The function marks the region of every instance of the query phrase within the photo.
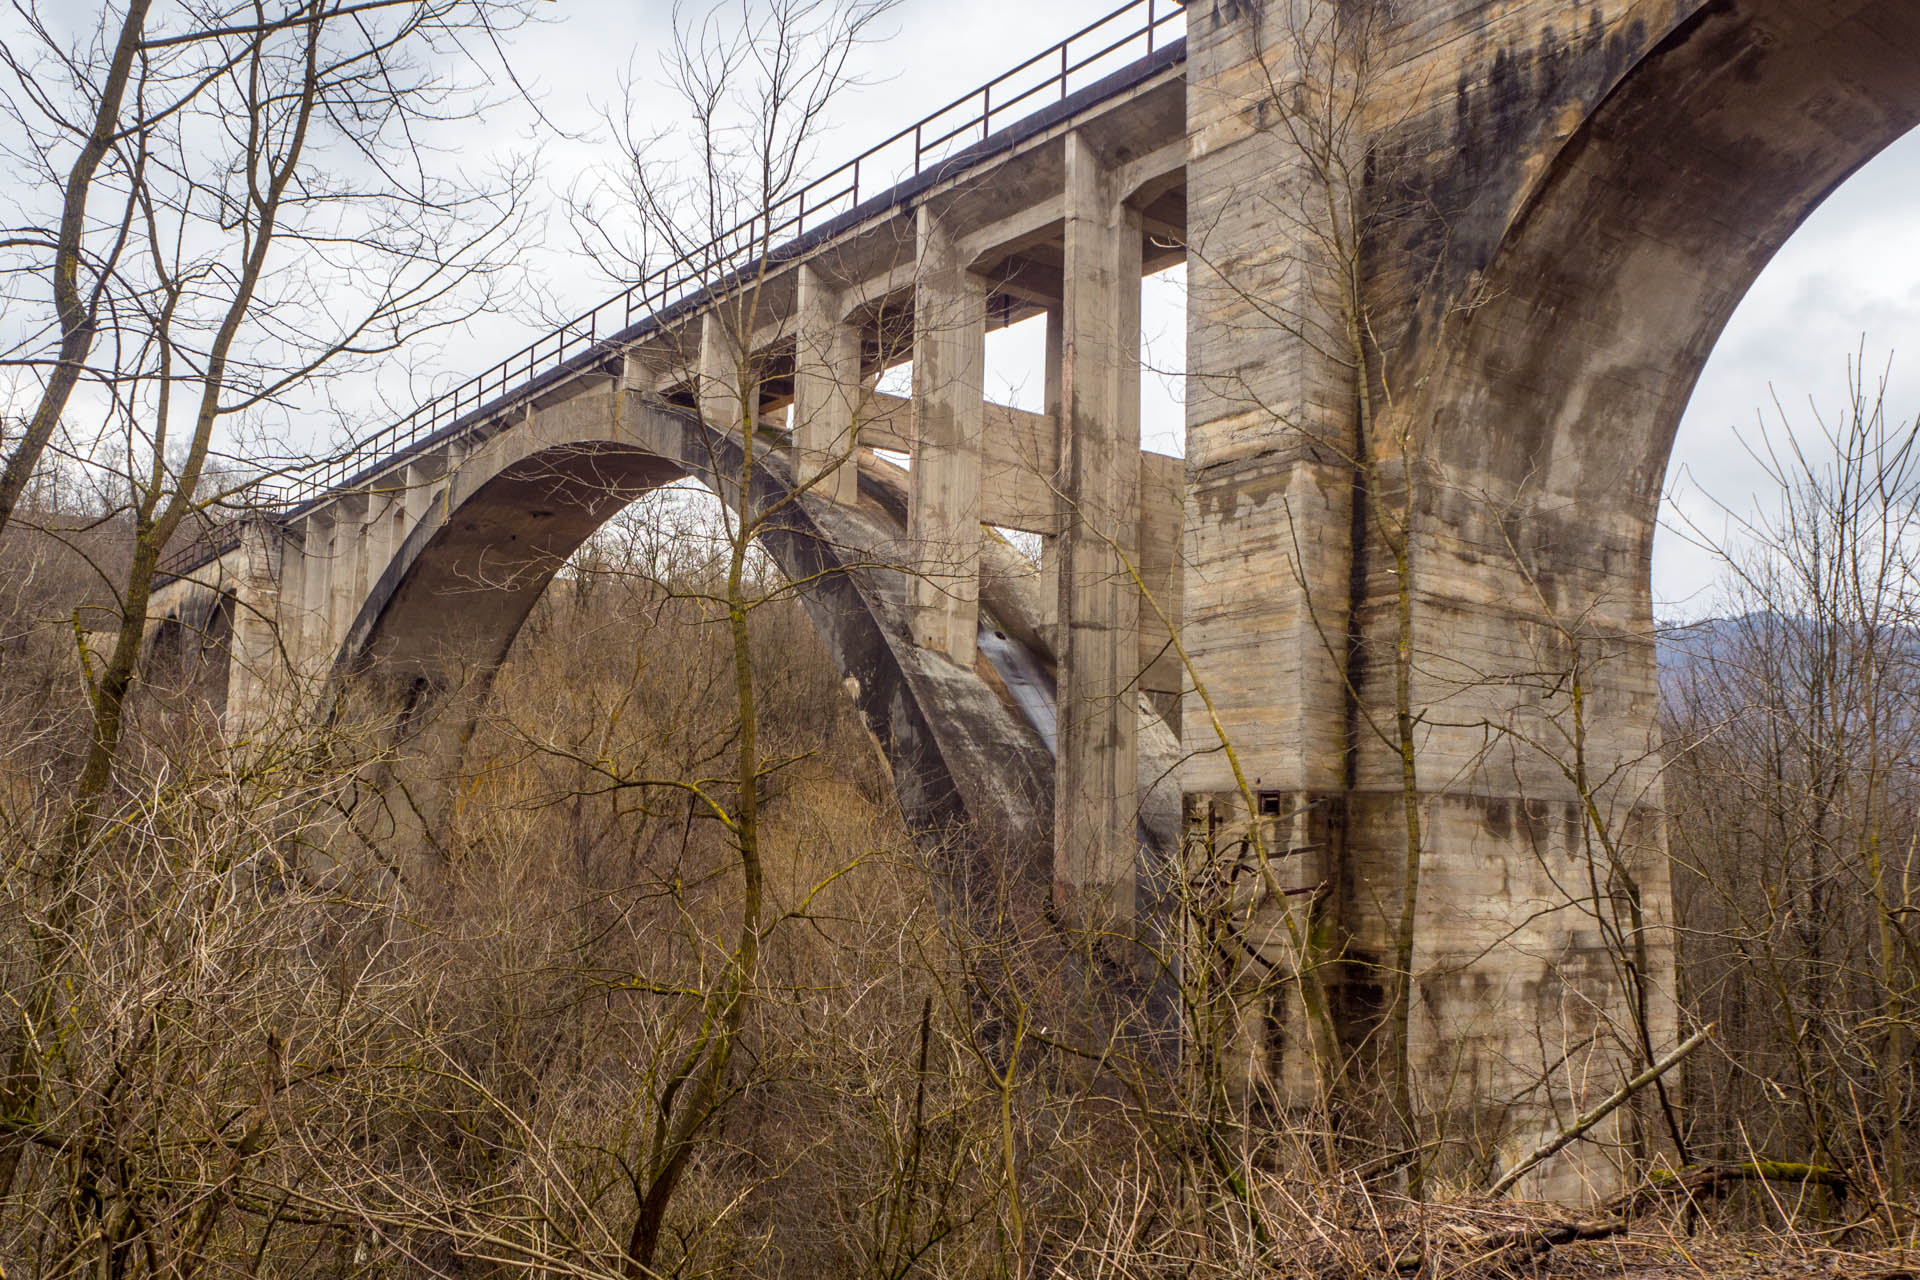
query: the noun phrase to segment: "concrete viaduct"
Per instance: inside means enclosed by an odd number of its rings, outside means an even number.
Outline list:
[[[1671,434],[1720,329],[1760,269],[1827,192],[1920,118],[1920,6],[1909,0],[1203,0],[1141,0],[913,130],[907,178],[872,192],[873,154],[766,215],[753,253],[653,280],[295,485],[274,513],[178,563],[155,614],[181,623],[229,619],[229,723],[347,689],[416,718],[493,669],[558,565],[611,513],[644,490],[691,474],[739,504],[743,423],[760,445],[747,502],[794,498],[763,541],[785,570],[810,581],[809,610],[892,765],[907,819],[931,838],[964,824],[975,847],[1043,884],[1067,923],[1121,927],[1161,909],[1154,886],[1198,859],[1272,855],[1247,936],[1265,963],[1297,964],[1286,915],[1327,941],[1322,969],[1349,1051],[1386,1042],[1400,944],[1411,946],[1408,1052],[1417,1107],[1454,1116],[1498,1166],[1674,1035],[1648,563]],[[1139,451],[1139,280],[1182,259],[1189,272],[1185,461]],[[983,402],[984,334],[1043,313],[1047,335],[1046,413],[1023,414]],[[1299,1011],[1283,998],[1239,1015],[1248,1069],[1284,1094],[1313,1087]],[[911,398],[874,393],[876,374],[911,359]],[[997,534],[1007,528],[1041,536],[1037,568]],[[1561,1161],[1531,1185],[1567,1192],[1580,1162]]]

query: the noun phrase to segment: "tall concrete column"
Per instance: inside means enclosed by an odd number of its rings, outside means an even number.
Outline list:
[[[364,541],[366,545],[364,586],[369,593],[386,569],[398,544],[395,515],[404,517],[401,503],[404,496],[395,477],[384,477],[376,482],[381,487],[369,492]]]
[[[334,556],[335,530],[331,512],[324,510],[308,513],[305,517],[302,544],[302,593],[300,631],[299,668],[303,678],[312,680],[323,676],[337,642],[332,629],[332,592],[336,567]]]
[[[306,609],[308,597],[307,574],[309,567],[304,550],[304,529],[283,528],[281,532],[277,592],[280,678],[287,687],[287,707],[294,710],[301,706],[297,693],[303,670],[306,634],[308,623]]]
[[[406,521],[405,535],[410,535],[413,529],[431,513],[437,484],[443,474],[444,460],[443,455],[439,466],[424,458],[411,461],[405,469],[406,478],[403,499]]]
[[[1056,442],[1061,438],[1063,420],[1063,386],[1064,308],[1060,304],[1047,308],[1044,317],[1044,345],[1043,352],[1044,394],[1043,411],[1051,421]],[[1040,596],[1044,612],[1035,620],[1046,637],[1051,651],[1058,656],[1063,642],[1058,630],[1059,623],[1061,543],[1057,530],[1040,536]],[[1058,466],[1047,478],[1048,484],[1056,489],[1061,485],[1062,478]],[[1065,458],[1056,447],[1056,459]]]
[[[328,633],[330,641],[325,661],[330,662],[344,642],[364,596],[365,550],[364,527],[366,496],[362,493],[342,495],[332,503],[332,534],[330,542]]]
[[[243,735],[261,727],[281,701],[286,686],[281,651],[281,627],[286,612],[281,609],[282,539],[277,525],[269,519],[255,519],[243,525],[229,648],[229,671],[224,723],[229,734]]]
[[[842,504],[857,502],[856,415],[863,393],[861,378],[861,331],[844,320],[839,294],[816,268],[805,264],[798,269],[797,323],[793,415],[795,481],[804,484],[815,481],[812,493]]]
[[[385,541],[384,496],[376,493],[363,491],[359,496],[359,513],[354,551],[353,593],[343,623],[341,635],[345,638],[369,596],[373,586],[385,566]]]
[[[743,403],[741,384],[745,370],[745,359],[727,315],[729,303],[708,310],[702,317],[696,393],[700,415],[711,426],[722,431],[737,431],[752,413]]]
[[[1077,132],[1066,141],[1064,304],[1061,327],[1059,658],[1059,749],[1056,769],[1054,898],[1065,915],[1088,927],[1125,925],[1135,905],[1139,595],[1129,573],[1137,539],[1139,462],[1139,327],[1143,229],[1139,215],[1116,198],[1101,158]]]
[[[724,303],[707,311],[702,318],[695,393],[701,418],[711,427],[731,434],[756,427],[757,387],[742,386],[753,376],[746,355],[742,350],[729,314],[736,304]],[[738,509],[741,505],[736,476],[722,475],[714,477],[723,488],[719,498],[730,508]]]
[[[440,481],[433,500],[438,509],[439,519],[450,519],[460,496],[456,493],[459,469],[482,445],[475,445],[468,439],[457,438],[449,441],[444,447],[440,461]]]
[[[984,281],[969,271],[953,239],[925,207],[919,209],[912,395],[914,432],[908,534],[916,562],[909,581],[909,616],[914,638],[922,646],[943,652],[963,667],[972,667],[976,653],[981,505],[981,439],[984,428],[984,349],[987,291]]]

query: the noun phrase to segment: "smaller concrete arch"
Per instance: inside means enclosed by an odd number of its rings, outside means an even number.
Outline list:
[[[471,448],[367,590],[327,674],[327,705],[384,715],[410,739],[401,767],[413,774],[453,771],[492,677],[535,603],[568,556],[609,518],[643,493],[691,476],[722,496],[737,489],[744,453],[738,436],[711,428],[689,411],[615,387],[592,390],[508,423]],[[926,848],[972,857],[944,869],[961,880],[1001,885],[1010,873],[1043,898],[1051,873],[1051,761],[1041,738],[982,680],[912,643],[906,622],[906,575],[896,568],[902,521],[897,496],[867,477],[860,505],[851,507],[796,493],[788,460],[766,441],[751,478],[760,509],[779,507],[759,542],[789,580],[802,582],[805,607],[891,768],[903,814]],[[409,789],[418,820],[431,826],[436,814],[420,808],[423,787]],[[965,842],[943,839],[964,826]]]
[[[151,619],[142,646],[139,667],[140,681],[174,693],[191,692],[196,699],[219,711],[227,701],[236,618],[241,608],[236,585],[221,576],[210,582],[187,584],[187,589],[173,589]]]

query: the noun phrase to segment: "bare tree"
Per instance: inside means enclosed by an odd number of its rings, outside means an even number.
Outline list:
[[[690,115],[685,134],[647,132],[634,83],[628,86],[625,115],[609,120],[620,146],[601,189],[576,197],[573,211],[591,250],[613,277],[631,279],[667,265],[706,298],[706,317],[665,344],[668,368],[654,371],[661,385],[683,384],[716,433],[708,472],[720,489],[712,576],[655,580],[667,594],[695,602],[728,637],[730,771],[665,777],[616,758],[597,765],[603,786],[685,802],[691,820],[717,825],[734,852],[738,891],[731,940],[707,939],[704,975],[685,988],[691,1002],[674,1021],[685,1028],[664,1047],[648,1082],[629,1152],[633,1205],[622,1251],[628,1277],[653,1272],[676,1197],[739,1087],[738,1055],[767,962],[764,942],[774,925],[762,809],[769,786],[785,762],[762,745],[762,688],[753,617],[811,585],[781,580],[755,546],[808,485],[769,498],[760,474],[770,442],[761,420],[766,369],[757,331],[768,311],[765,287],[779,230],[772,215],[797,188],[830,104],[848,84],[852,57],[875,34],[891,0],[744,0],[703,11],[676,10],[674,49],[664,61],[668,87]]]
[[[1377,57],[1396,16],[1391,5],[1304,0],[1241,15],[1255,78],[1250,116],[1287,158],[1286,173],[1245,193],[1287,233],[1271,286],[1236,284],[1236,273],[1211,268],[1200,231],[1191,231],[1196,268],[1250,312],[1252,325],[1279,333],[1310,355],[1311,372],[1300,405],[1268,403],[1258,388],[1233,375],[1209,392],[1256,409],[1350,471],[1355,563],[1337,572],[1306,562],[1307,537],[1294,528],[1291,568],[1323,656],[1343,684],[1350,756],[1377,745],[1397,764],[1403,844],[1398,883],[1383,891],[1378,924],[1339,919],[1328,878],[1311,907],[1313,947],[1298,961],[1314,971],[1375,965],[1387,999],[1377,1019],[1357,1024],[1330,1008],[1314,1044],[1320,1072],[1342,1078],[1341,1090],[1356,1101],[1369,1096],[1392,1121],[1403,1158],[1388,1164],[1411,1169],[1416,1189],[1426,1161],[1409,1057],[1415,938],[1426,837],[1422,829],[1419,738],[1430,710],[1418,703],[1418,665],[1429,658],[1416,631],[1413,519],[1433,478],[1421,455],[1420,424],[1395,411],[1400,389],[1392,372],[1403,319],[1381,300],[1375,266],[1383,242],[1445,245],[1444,211],[1431,207],[1394,161],[1392,120],[1382,120]],[[1384,553],[1395,592],[1391,625],[1383,641],[1364,634],[1354,584],[1367,581],[1369,547]],[[1326,512],[1288,512],[1289,521],[1326,520]],[[1374,946],[1357,948],[1358,932],[1368,932]],[[1389,676],[1390,698],[1372,693]],[[1412,265],[1433,273],[1437,262]]]
[[[0,248],[27,260],[26,272],[50,278],[57,346],[35,405],[17,440],[10,442],[0,480],[0,535],[4,533],[59,424],[98,332],[100,311],[116,267],[134,231],[135,206],[122,189],[118,219],[103,220],[94,211],[95,182],[102,165],[120,160],[116,145],[148,124],[125,113],[128,84],[149,68],[142,53],[151,0],[131,0],[115,26],[110,13],[102,12],[98,39],[71,54],[55,57],[61,42],[42,15],[30,5],[21,12],[30,34],[46,53],[37,59],[10,44],[0,43],[0,55],[16,84],[0,100],[0,106],[29,142],[26,154],[15,153],[14,160],[58,193],[58,221],[54,230],[29,225],[8,229]],[[56,66],[70,75],[74,102],[55,102],[45,73]],[[79,141],[63,173],[58,163],[76,133]],[[192,94],[192,80],[182,80],[178,92]]]
[[[444,77],[464,38],[484,35],[519,10],[487,3],[344,4],[307,0],[192,11],[184,32],[121,35],[133,43],[125,73],[116,54],[104,90],[81,82],[79,101],[99,101],[116,197],[124,211],[99,250],[64,246],[57,279],[94,263],[91,311],[67,328],[94,346],[94,459],[120,458],[119,495],[131,539],[106,628],[76,624],[91,729],[60,829],[41,861],[49,908],[41,937],[50,984],[67,906],[114,803],[113,784],[161,556],[189,517],[209,501],[201,485],[226,438],[320,376],[390,350],[425,329],[472,313],[516,221],[525,180],[515,173],[479,188],[436,174],[422,135],[433,119],[473,108],[476,93]],[[57,1033],[51,984],[25,1003],[0,1096],[10,1114],[31,1115],[38,1095],[37,1055]],[[74,409],[66,353],[41,397],[43,410]],[[0,1145],[0,1187],[8,1181],[21,1149],[17,1136]],[[11,461],[30,472],[41,447],[31,437]],[[89,645],[94,629],[113,636],[103,654]],[[316,289],[335,270],[349,283]]]
[[[1920,479],[1915,425],[1890,416],[1883,379],[1877,387],[1853,364],[1841,412],[1796,435],[1782,411],[1779,430],[1762,430],[1754,450],[1774,487],[1774,504],[1752,514],[1731,510],[1736,538],[1716,544],[1724,568],[1721,616],[1674,637],[1666,693],[1675,760],[1671,773],[1676,892],[1688,1002],[1723,1025],[1728,1056],[1692,1070],[1702,1147],[1724,1159],[1810,1155],[1816,1163],[1876,1170],[1889,1204],[1902,1205],[1910,1195],[1912,1055],[1920,938],[1913,929],[1920,668]]]

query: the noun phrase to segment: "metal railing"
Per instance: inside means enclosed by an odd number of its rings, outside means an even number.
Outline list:
[[[641,322],[702,293],[786,239],[794,240],[858,209],[866,201],[923,174],[1005,128],[1113,72],[1172,45],[1185,35],[1185,13],[1181,0],[1131,0],[1127,4],[895,134],[664,267],[391,424],[364,437],[340,453],[253,490],[260,505],[290,511],[337,488],[502,397],[560,369]],[[169,555],[161,571],[177,575],[226,551],[200,543]]]

